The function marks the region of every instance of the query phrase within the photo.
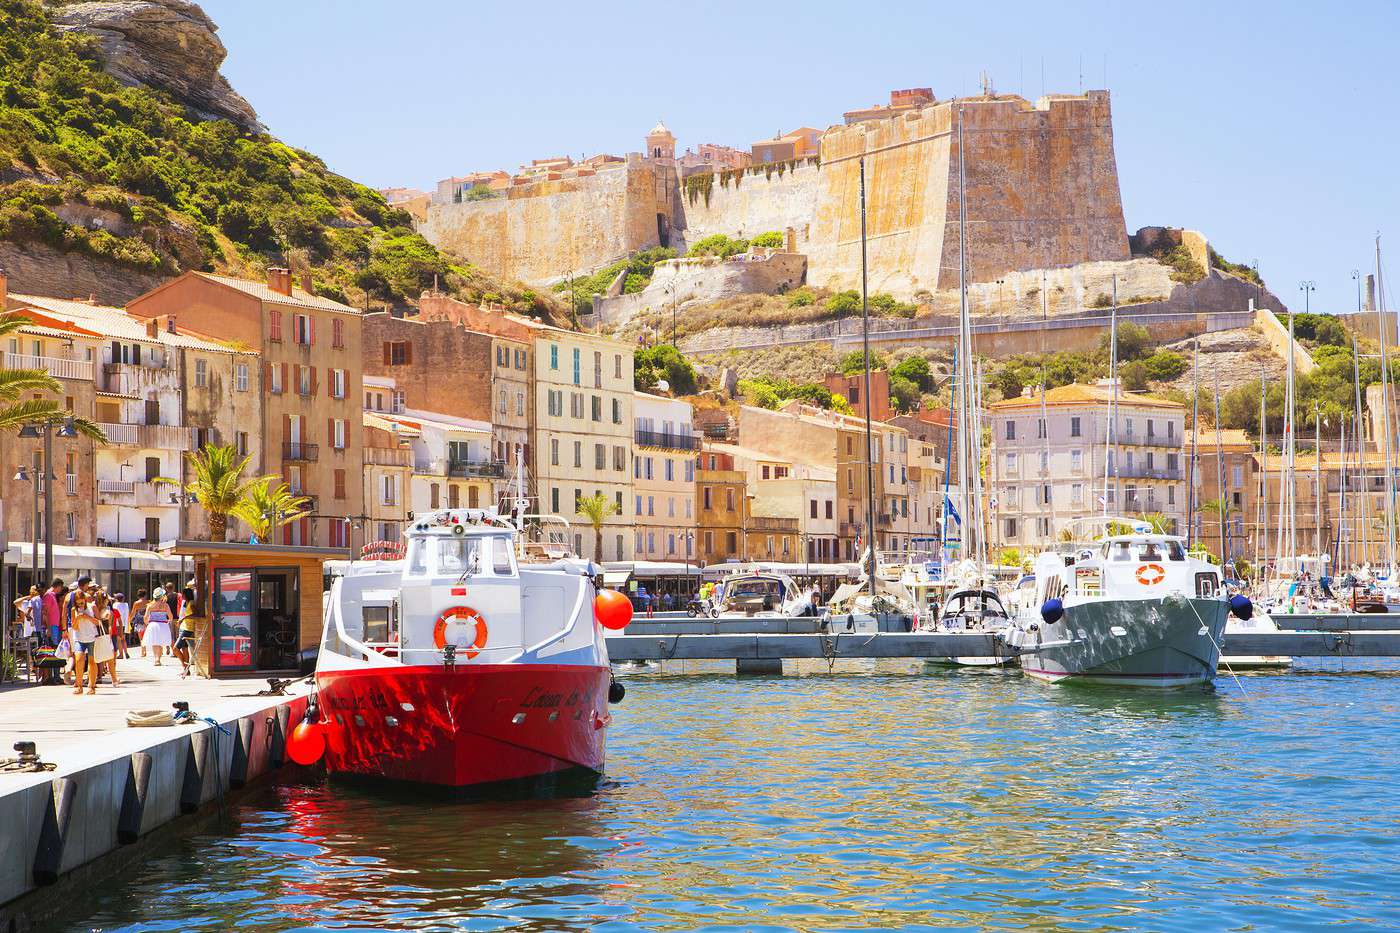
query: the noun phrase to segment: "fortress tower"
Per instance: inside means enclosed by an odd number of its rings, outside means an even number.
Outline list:
[[[648,159],[673,161],[675,157],[676,138],[660,120],[648,133],[646,137],[646,151]]]

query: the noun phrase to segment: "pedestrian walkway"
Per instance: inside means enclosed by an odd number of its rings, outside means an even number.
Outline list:
[[[115,687],[103,680],[94,695],[75,695],[71,687],[9,684],[0,689],[0,759],[11,756],[13,743],[22,739],[37,742],[39,754],[47,760],[57,760],[63,752],[129,728],[125,718],[130,710],[169,709],[176,700],[188,701],[191,709],[203,716],[237,697],[252,697],[267,684],[256,679],[215,680],[196,677],[181,679],[179,660],[167,657],[159,667],[149,658],[134,657],[117,661],[120,685]]]

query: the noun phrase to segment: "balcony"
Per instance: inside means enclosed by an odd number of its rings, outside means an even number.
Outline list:
[[[860,523],[846,522],[839,522],[839,538],[852,539],[862,536],[863,532],[863,525]]]
[[[763,516],[750,516],[747,522],[746,531],[753,533],[762,533],[767,532],[787,534],[796,534],[799,530],[798,518],[789,517]]]
[[[99,479],[97,484],[98,504],[110,506],[145,507],[167,506],[171,508],[177,507],[170,502],[170,494],[176,490],[174,486],[160,486],[146,481],[127,481],[104,479]]]
[[[469,477],[504,477],[505,465],[503,461],[495,460],[448,460],[447,465],[447,476],[462,478]]]
[[[371,465],[398,467],[409,467],[413,465],[412,451],[407,448],[397,448],[365,447],[364,451],[366,464]]]
[[[184,451],[193,448],[191,435],[188,428],[176,425],[155,425],[120,423],[99,423],[98,427],[102,430],[111,446],[144,449],[155,449]]]
[[[319,449],[318,445],[300,442],[285,442],[282,447],[282,458],[284,462],[313,462],[318,460]]]
[[[176,380],[177,372],[173,366],[168,366],[163,363],[105,363],[103,367],[103,391],[124,395],[137,395],[145,388],[156,386],[173,390],[179,388]]]
[[[638,429],[635,433],[635,443],[640,446],[674,450],[697,451],[701,448],[700,438],[696,436],[663,432],[646,431]]]
[[[56,378],[63,379],[93,381],[94,375],[94,366],[92,362],[9,352],[4,352],[4,367],[12,369],[32,369],[43,370]]]

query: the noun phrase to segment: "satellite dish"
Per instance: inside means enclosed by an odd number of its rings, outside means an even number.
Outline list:
[[[670,388],[668,381],[663,379],[659,379],[656,384],[657,390],[661,392],[668,392]]]

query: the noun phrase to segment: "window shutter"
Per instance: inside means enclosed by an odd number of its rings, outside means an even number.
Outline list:
[[[315,319],[309,315],[307,317],[309,330],[308,345],[314,345],[315,341]]]
[[[391,346],[390,342],[386,341],[383,344],[383,365],[387,367],[387,366],[391,365]]]
[[[308,367],[310,371],[311,382],[310,389],[311,389],[310,396],[315,397],[318,393],[318,380],[319,372],[317,368],[313,367]]]
[[[291,426],[291,415],[284,414],[283,419],[284,433],[284,441],[290,442],[292,437]]]
[[[412,354],[413,346],[412,341],[407,341],[405,344],[405,363],[411,365],[413,361],[413,352]]]
[[[263,379],[265,390],[270,392],[272,387],[272,364],[265,362],[262,364],[263,372]]]
[[[290,392],[291,388],[288,381],[288,364],[284,362],[280,364],[281,370],[281,384],[284,392]]]

